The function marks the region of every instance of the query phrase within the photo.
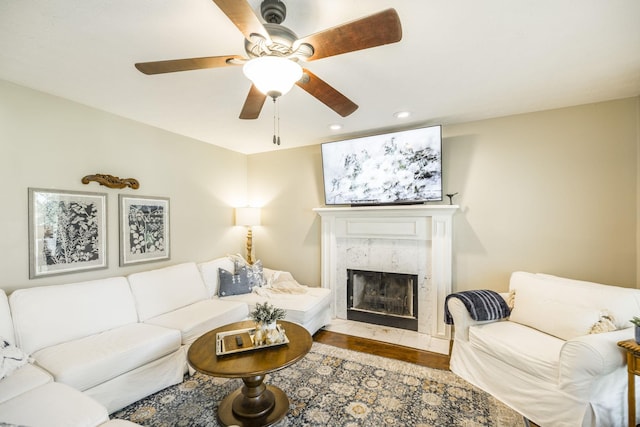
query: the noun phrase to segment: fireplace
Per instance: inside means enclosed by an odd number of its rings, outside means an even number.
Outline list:
[[[411,325],[410,329],[386,328],[403,331],[404,336],[417,335],[409,341],[423,349],[447,354],[449,349],[450,327],[444,323],[444,299],[451,291],[452,241],[452,218],[458,207],[454,205],[411,205],[405,206],[347,207],[329,207],[313,209],[321,216],[322,270],[322,286],[333,290],[332,310],[335,320],[347,322],[363,313],[374,314],[371,318],[378,319],[381,315],[378,311],[384,306],[393,313],[382,315],[393,320],[415,317],[417,326]],[[414,277],[411,291],[406,291],[412,299],[411,303],[394,305],[387,292],[378,291],[375,305],[363,309],[359,307],[361,300],[349,306],[348,288],[349,270],[364,272],[391,272]],[[352,297],[359,298],[357,290]],[[378,320],[366,320],[374,324]]]
[[[414,331],[418,330],[418,287],[418,275],[349,269],[347,269],[347,319],[369,323],[400,328]]]

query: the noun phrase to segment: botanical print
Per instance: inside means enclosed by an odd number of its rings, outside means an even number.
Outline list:
[[[169,198],[132,197],[120,195],[121,256],[120,263],[122,265],[141,262],[152,261],[169,258],[169,221]]]
[[[129,242],[130,252],[133,254],[160,252],[164,251],[164,206],[136,205],[133,204],[129,206],[128,218],[129,234]]]
[[[30,278],[53,274],[58,274],[81,270],[106,267],[106,195],[99,193],[89,193],[67,192],[51,190],[29,189],[30,223]]]

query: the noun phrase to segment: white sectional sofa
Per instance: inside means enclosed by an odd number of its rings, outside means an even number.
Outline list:
[[[18,289],[7,298],[4,292],[0,292],[0,337],[9,340],[31,356],[32,361],[0,381],[0,422],[32,426],[97,426],[109,422],[108,415],[144,397],[171,385],[181,382],[188,371],[186,356],[188,346],[203,333],[225,324],[246,319],[255,302],[267,301],[286,310],[288,320],[300,323],[313,333],[330,321],[330,289],[307,288],[295,294],[243,295],[222,298],[217,295],[217,268],[233,271],[234,263],[226,257],[197,265],[193,262],[132,274],[127,277],[115,277],[85,282]],[[43,407],[58,413],[60,422],[50,422]],[[63,401],[76,410],[65,415]],[[268,274],[275,274],[274,270],[266,270]]]
[[[617,342],[635,337],[630,321],[631,317],[640,315],[640,290],[586,282],[542,274],[516,272],[511,275],[509,293],[501,294],[505,300],[513,299],[513,308],[508,319],[489,321],[477,321],[472,319],[464,304],[457,298],[450,298],[447,305],[454,322],[455,334],[450,363],[451,370],[459,376],[491,394],[538,425],[558,427],[622,427],[627,425],[627,374],[624,352],[617,346]]]

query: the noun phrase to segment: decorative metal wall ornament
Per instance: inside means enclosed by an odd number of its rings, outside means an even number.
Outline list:
[[[106,174],[96,174],[92,175],[88,175],[84,176],[81,180],[83,184],[89,184],[89,182],[94,181],[98,182],[101,185],[107,186],[109,188],[116,188],[120,189],[122,188],[129,187],[133,189],[138,189],[140,185],[138,180],[131,178],[120,178],[112,175]]]

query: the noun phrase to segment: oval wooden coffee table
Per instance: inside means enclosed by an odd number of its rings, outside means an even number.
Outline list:
[[[264,384],[265,375],[292,365],[306,355],[312,347],[312,337],[306,329],[294,323],[283,321],[278,322],[285,330],[289,343],[273,347],[261,348],[246,352],[216,356],[216,337],[218,333],[253,327],[255,323],[251,320],[229,324],[205,333],[190,346],[187,357],[190,365],[196,370],[207,375],[230,378],[242,378],[244,386],[225,397],[218,407],[218,421],[225,426],[237,425],[245,427],[270,426],[284,418],[289,408],[289,400],[285,393],[277,387]]]

